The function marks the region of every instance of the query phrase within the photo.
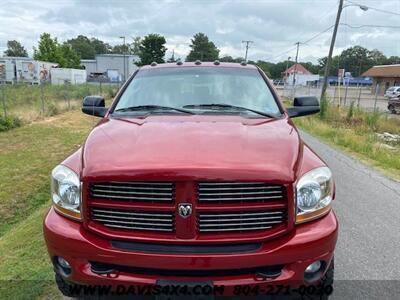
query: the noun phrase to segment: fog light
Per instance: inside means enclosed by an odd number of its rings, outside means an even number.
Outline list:
[[[67,269],[71,269],[71,267],[69,263],[65,259],[61,257],[57,257],[57,261],[59,265],[63,268]]]
[[[311,264],[305,269],[305,273],[308,274],[313,274],[317,272],[321,269],[322,263],[321,265],[321,261],[317,261]]]

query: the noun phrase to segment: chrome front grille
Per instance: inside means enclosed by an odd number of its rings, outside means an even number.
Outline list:
[[[105,226],[116,229],[131,230],[173,232],[174,230],[174,217],[173,213],[165,212],[150,212],[134,210],[127,210],[107,208],[101,208],[93,207],[91,210],[91,219],[96,222],[100,223]]]
[[[281,185],[273,185],[261,182],[200,182],[198,185],[198,196],[199,202],[219,203],[232,202],[266,202],[274,200],[281,200],[285,198],[285,188]]]
[[[199,232],[235,232],[270,229],[276,226],[284,224],[286,220],[286,210],[276,210],[260,211],[239,211],[223,213],[198,213],[198,226]]]
[[[175,196],[175,185],[171,182],[106,182],[104,183],[94,183],[90,185],[90,194],[92,198],[106,199],[111,200],[135,202],[137,201],[142,202],[154,202],[173,203]]]

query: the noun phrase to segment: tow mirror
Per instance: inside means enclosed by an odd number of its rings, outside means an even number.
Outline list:
[[[320,107],[319,102],[317,98],[313,96],[305,96],[303,97],[296,97],[294,100],[293,105],[294,106],[287,109],[288,114],[291,118],[309,115],[314,114],[320,112]]]
[[[107,112],[108,108],[105,107],[105,101],[104,97],[100,96],[86,96],[83,100],[82,112],[89,115],[100,117],[104,117]]]

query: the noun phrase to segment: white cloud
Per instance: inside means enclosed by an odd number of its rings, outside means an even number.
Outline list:
[[[219,48],[222,55],[244,56],[243,40],[254,40],[248,53],[251,60],[263,59],[276,61],[284,60],[289,56],[295,57],[295,50],[289,51],[297,41],[305,41],[334,23],[337,7],[337,0],[299,0],[229,1],[225,0],[215,1],[208,0],[126,1],[120,0],[82,1],[74,0],[52,1],[48,0],[36,1],[8,1],[0,0],[0,29],[0,52],[4,50],[7,40],[15,39],[19,41],[32,53],[32,47],[36,45],[41,32],[49,32],[63,42],[79,34],[94,36],[111,44],[120,43],[119,35],[129,37],[151,33],[159,33],[167,37],[168,57],[174,48],[176,57],[184,57],[189,51],[190,38],[197,32],[205,32]],[[358,44],[366,47],[379,49],[387,55],[400,55],[400,29],[345,28],[341,26],[337,39],[336,53],[342,49]],[[363,11],[353,6],[344,9],[341,22],[354,25],[370,24],[389,25],[398,24],[398,16],[388,15],[373,10]],[[314,61],[327,54],[331,35],[330,30],[300,48],[299,59]],[[400,11],[400,1],[396,0],[379,1],[359,0],[362,4],[392,11]]]

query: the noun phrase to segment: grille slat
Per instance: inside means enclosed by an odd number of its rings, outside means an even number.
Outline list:
[[[167,213],[155,212],[155,213],[139,211],[132,211],[107,208],[91,208],[91,219],[96,222],[101,224],[107,227],[124,229],[135,230],[155,231],[174,232],[174,213]]]
[[[286,211],[282,210],[276,211],[257,211],[253,212],[245,211],[241,211],[229,213],[198,213],[198,227],[200,232],[237,232],[254,230],[255,231],[268,229],[284,224],[286,220]]]
[[[204,232],[223,232],[232,231],[230,232],[237,231],[248,231],[259,230],[263,230],[272,228],[272,226],[257,226],[255,227],[250,227],[242,228],[239,230],[235,228],[228,228],[210,229],[202,229],[199,231]]]
[[[259,218],[255,217],[257,218],[236,218],[222,219],[207,219],[201,218],[199,219],[203,222],[225,222],[242,221],[259,221],[264,219]],[[270,220],[275,219],[278,220],[282,220],[283,218],[283,216],[274,216],[276,217],[271,217],[267,219]],[[229,224],[225,224],[223,225],[227,225]]]
[[[106,208],[106,209],[93,208],[92,211],[96,212],[112,214],[123,215],[142,216],[148,216],[152,217],[154,216],[159,217],[163,217],[167,216],[168,217],[170,215],[154,213],[150,212],[136,212],[125,210],[118,210],[110,209]]]
[[[257,212],[239,213],[230,213],[226,214],[222,213],[223,214],[218,214],[219,217],[232,217],[251,216],[259,216],[270,215],[283,214],[283,211],[271,211],[269,212]],[[216,214],[211,214],[203,213],[202,212],[201,217],[208,217],[215,218]]]
[[[199,202],[215,203],[236,202],[266,202],[276,200],[281,200],[285,198],[285,187],[281,185],[273,185],[261,182],[200,182],[198,185],[198,196]]]
[[[108,182],[106,183],[103,182],[99,183],[94,183],[90,185],[90,195],[94,198],[125,201],[133,202],[135,201],[173,203],[175,196],[175,184],[166,182]]]

